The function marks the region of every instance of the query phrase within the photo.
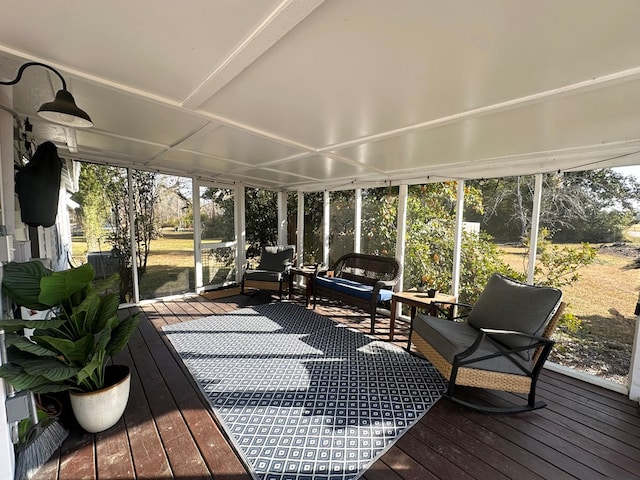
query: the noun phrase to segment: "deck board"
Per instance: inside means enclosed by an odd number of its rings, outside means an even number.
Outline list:
[[[174,369],[163,369],[163,355],[170,354],[158,348],[159,338],[152,326],[148,323],[143,321],[139,330],[146,347],[139,350],[134,350],[133,356],[149,406],[155,420],[172,472],[176,478],[186,478],[204,476],[209,473],[195,441],[184,418],[179,404],[171,387]]]
[[[622,395],[555,372],[543,371],[538,388],[539,397],[549,403],[545,409],[518,415],[492,416],[469,411],[444,399],[437,402],[427,415],[365,472],[364,480],[485,479],[517,480],[609,478],[640,479],[640,416],[638,406]],[[241,295],[209,301],[197,295],[178,300],[141,305],[141,323],[126,349],[114,360],[132,367],[131,397],[123,419],[107,432],[90,435],[71,425],[69,438],[36,476],[35,480],[140,478],[250,480],[250,476],[211,411],[198,386],[160,331],[162,326],[223,313],[271,300],[267,294]],[[344,310],[333,304],[319,306],[316,311],[368,334],[369,314],[352,310]],[[511,394],[480,392],[473,395],[490,403],[510,403],[519,398]],[[401,322],[396,329],[395,344],[406,347],[408,326]],[[382,318],[375,330],[382,340],[388,338],[389,321]]]
[[[185,459],[191,459],[191,467],[196,469],[192,472],[176,472],[176,477],[206,476],[211,471],[217,472],[220,477],[245,473],[244,468],[228,445],[228,443],[209,412],[199,393],[194,387],[194,383],[187,375],[186,371],[151,325],[143,323],[141,328],[151,354],[158,367],[158,371],[162,373],[168,389],[171,393],[176,406],[164,416],[180,414],[180,418],[173,419],[176,423],[174,428],[179,429],[180,433],[177,439],[175,452],[179,463],[186,464]],[[153,304],[153,308],[160,316],[151,321],[156,328],[176,322],[179,318],[161,304]],[[226,456],[220,454],[220,445],[225,446],[228,451]]]

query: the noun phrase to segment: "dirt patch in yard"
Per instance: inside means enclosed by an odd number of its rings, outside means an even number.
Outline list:
[[[640,247],[637,245],[628,243],[621,242],[617,243],[599,245],[599,252],[604,254],[620,256],[629,258],[631,261],[630,265],[634,268],[640,268]]]
[[[598,316],[592,317],[580,317],[583,326],[576,332],[569,332],[566,327],[560,326],[553,337],[556,342],[549,359],[554,362],[622,384],[626,384],[629,371],[633,336],[635,325],[635,319],[617,317],[605,318]]]
[[[556,343],[550,357],[551,361],[622,384],[627,383],[636,318],[634,314],[640,282],[640,248],[637,243],[613,243],[593,246],[599,249],[595,261],[590,265],[579,270],[580,278],[576,283],[562,288],[564,301],[568,303],[567,311],[579,318],[578,329],[572,329],[570,325],[560,325],[553,337]],[[525,249],[513,246],[504,246],[505,260],[513,267],[523,269]]]

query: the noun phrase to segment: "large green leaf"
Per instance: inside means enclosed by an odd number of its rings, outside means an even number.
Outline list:
[[[79,267],[53,273],[49,276],[43,277],[40,283],[40,293],[38,300],[45,305],[54,306],[58,305],[70,298],[72,294],[86,288],[90,284],[94,277],[94,270],[91,264],[87,263]]]
[[[59,319],[39,320],[10,319],[2,319],[0,322],[0,329],[2,329],[6,332],[15,332],[23,328],[42,329],[54,329],[64,324],[64,320]]]
[[[89,334],[75,341],[49,336],[45,336],[37,337],[36,341],[42,345],[58,352],[71,362],[78,364],[84,362],[90,356],[95,344],[93,335]]]
[[[26,352],[41,357],[46,357],[55,356],[58,354],[56,352],[37,344],[20,335],[6,335],[6,342],[7,346],[13,346],[21,351]]]
[[[119,274],[116,273],[106,278],[100,280],[94,281],[93,288],[96,292],[101,293],[108,291],[106,290],[111,290],[114,286],[119,280]]]
[[[41,280],[50,276],[53,272],[42,265],[41,261],[32,261],[28,262],[10,262],[3,266],[2,290],[17,304],[33,310],[48,310],[51,305],[42,302],[39,298],[41,291]]]
[[[7,351],[8,359],[9,363],[14,364],[20,366],[23,361],[27,361],[38,357],[37,355],[21,350],[7,343]],[[7,339],[15,334],[7,335]],[[16,337],[19,335],[15,335]]]
[[[112,356],[118,353],[125,347],[134,331],[137,327],[139,322],[139,314],[137,313],[124,319],[115,327],[111,335],[111,339],[106,348],[107,355]]]
[[[44,359],[34,359],[23,363],[22,366],[25,372],[30,375],[37,376],[41,376],[52,382],[62,382],[69,379],[77,374],[80,369],[66,365],[61,361],[54,358],[46,358]]]
[[[111,323],[109,323],[99,332],[95,336],[96,345],[95,346],[95,351],[102,351],[106,353],[106,348],[110,341],[112,336],[112,331],[118,321],[117,317],[114,317]]]
[[[86,312],[83,325],[76,325],[82,333],[94,333],[100,330],[95,323],[100,310],[101,302],[101,297],[93,292],[89,292],[87,296],[74,310],[75,313]]]
[[[117,317],[119,302],[117,295],[113,294],[108,294],[100,297],[101,300],[99,310],[95,319],[95,327],[94,331],[100,331],[109,323],[115,326],[112,322],[114,317]]]
[[[85,367],[80,370],[77,375],[77,381],[78,385],[84,385],[86,390],[90,390],[102,388],[104,387],[104,375],[103,375],[105,363],[105,358],[104,351],[101,351],[94,354],[90,362],[85,365]]]
[[[10,381],[11,380],[25,371],[21,366],[9,363],[8,364],[0,365],[0,377],[4,378]]]
[[[68,338],[72,340],[80,338],[89,333],[91,333],[91,328],[87,325],[91,322],[87,320],[88,312],[85,310],[76,310],[68,317],[69,319],[66,328],[69,332]]]
[[[42,382],[33,386],[29,388],[34,394],[41,394],[54,393],[66,391],[70,389],[70,385],[67,384]]]
[[[6,378],[5,380],[19,390],[30,390],[35,393],[50,393],[64,391],[69,389],[69,386],[59,383],[51,382],[44,377],[31,375],[24,372],[23,368],[10,364],[6,364],[1,366],[0,367],[0,377]]]
[[[63,305],[68,312],[82,303],[86,297],[91,291],[91,286],[87,285],[86,287],[80,289],[75,292],[71,293],[69,299],[64,301]]]

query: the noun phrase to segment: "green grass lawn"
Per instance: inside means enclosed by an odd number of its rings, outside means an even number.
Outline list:
[[[147,264],[147,269],[140,282],[140,293],[142,298],[151,298],[188,292],[195,290],[194,261],[194,247],[193,232],[175,232],[171,229],[164,229],[160,238],[151,241],[150,252]],[[74,237],[72,246],[74,265],[86,263],[87,245],[83,237]],[[101,247],[101,251],[110,251],[111,245],[105,242]]]
[[[175,232],[172,228],[162,229],[162,234],[159,238],[152,240],[146,270],[140,281],[140,295],[142,299],[147,299],[195,291],[194,239],[192,231]],[[234,274],[233,268],[221,267],[217,264],[215,259],[203,252],[203,272],[205,284],[221,284]],[[75,266],[86,262],[87,246],[83,237],[74,237],[72,246],[73,252],[72,258]],[[111,245],[105,242],[101,247],[101,251],[110,251]]]

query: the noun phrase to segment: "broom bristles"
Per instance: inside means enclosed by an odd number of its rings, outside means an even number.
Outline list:
[[[68,432],[58,420],[54,420],[43,428],[33,441],[17,452],[15,471],[15,480],[29,480],[46,462],[68,436]]]

